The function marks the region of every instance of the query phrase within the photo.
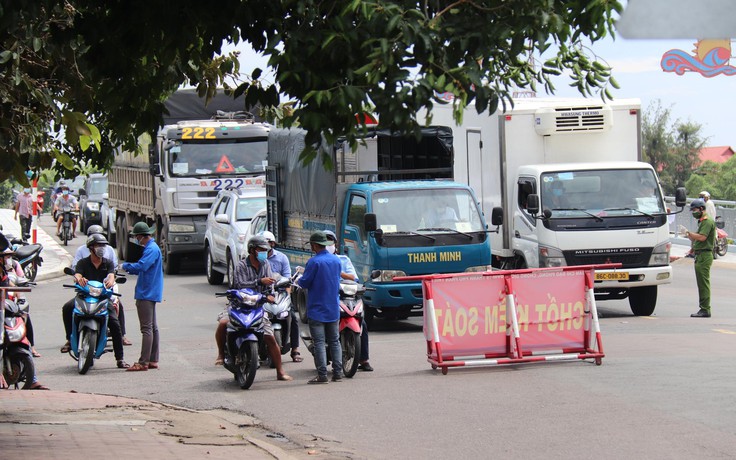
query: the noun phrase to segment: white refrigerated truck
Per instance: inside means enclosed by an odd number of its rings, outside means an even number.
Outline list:
[[[593,99],[529,98],[514,101],[514,107],[504,112],[477,114],[473,107],[466,109],[461,127],[452,120],[452,106],[434,106],[431,124],[452,126],[455,143],[454,180],[469,184],[481,198],[484,214],[494,213],[492,223],[501,227],[491,240],[495,266],[500,268],[549,267],[594,264],[621,263],[621,269],[596,270],[595,291],[597,300],[627,298],[634,315],[652,315],[656,305],[658,285],[671,283],[672,272],[669,262],[670,244],[667,211],[656,171],[649,164],[642,162],[641,137],[641,107],[639,99],[622,99],[604,103]],[[678,190],[677,206],[685,206],[685,191]]]

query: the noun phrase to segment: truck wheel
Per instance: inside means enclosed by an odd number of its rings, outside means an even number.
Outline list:
[[[209,245],[206,245],[205,252],[205,256],[206,274],[207,280],[210,285],[219,285],[223,283],[224,275],[214,269],[214,263],[211,252],[211,249]]]
[[[649,316],[654,312],[657,299],[657,286],[646,286],[642,287],[632,288],[629,291],[629,302],[632,312],[637,316]]]
[[[118,254],[118,258],[122,260],[127,260],[127,244],[128,234],[125,219],[123,216],[119,216],[116,222],[116,232],[120,237],[121,244],[117,248]]]
[[[167,250],[168,242],[168,231],[165,226],[161,231],[161,238],[159,244],[162,253],[163,259],[163,263],[164,273],[168,275],[174,275],[179,273],[180,263],[179,265],[180,259],[178,255],[172,254]]]

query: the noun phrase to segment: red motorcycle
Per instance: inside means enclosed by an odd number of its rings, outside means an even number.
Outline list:
[[[725,256],[728,250],[728,233],[724,229],[725,223],[720,215],[715,217],[715,222],[717,229],[716,241],[714,247],[714,258],[717,258],[719,256]]]

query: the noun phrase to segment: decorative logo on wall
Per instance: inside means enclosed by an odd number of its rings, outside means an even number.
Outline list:
[[[732,57],[731,39],[704,39],[696,42],[692,55],[682,50],[674,49],[668,51],[662,56],[661,63],[661,67],[664,72],[673,72],[678,75],[682,75],[686,72],[697,72],[706,77],[710,78],[721,74],[728,75],[736,75],[736,67],[729,65]]]

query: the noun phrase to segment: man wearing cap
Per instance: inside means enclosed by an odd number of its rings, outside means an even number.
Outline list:
[[[711,317],[710,271],[713,261],[713,248],[715,243],[716,233],[716,228],[714,220],[706,213],[706,203],[701,199],[696,199],[691,202],[690,207],[693,217],[698,220],[698,228],[697,232],[686,231],[685,235],[692,243],[692,249],[695,256],[695,261],[694,265],[697,285],[699,294],[699,311],[691,315],[691,317],[706,318]]]
[[[31,195],[31,189],[26,187],[23,191],[23,193],[18,195],[16,204],[15,205],[15,212],[14,219],[18,219],[18,216],[21,216],[19,221],[21,228],[21,237],[23,241],[26,241],[31,231],[31,222],[33,210],[33,206],[35,205],[34,201]]]
[[[156,316],[156,303],[162,302],[163,286],[162,255],[158,245],[152,236],[154,229],[149,227],[145,222],[137,222],[133,228],[131,235],[135,238],[138,245],[143,247],[143,252],[138,262],[122,264],[122,269],[129,273],[138,275],[135,291],[136,304],[142,337],[141,354],[138,362],[129,367],[126,371],[145,371],[159,368],[159,333]]]
[[[287,256],[275,248],[276,244],[275,236],[269,231],[261,231],[258,235],[263,236],[269,244],[270,248],[267,259],[271,267],[272,272],[278,273],[283,277],[290,278],[292,274],[289,260]],[[293,362],[302,362],[303,360],[298,349],[299,343],[299,321],[293,310],[290,314],[291,318],[290,339],[291,351],[290,355]],[[291,288],[287,287],[287,292],[291,293]]]
[[[315,231],[310,237],[309,243],[315,255],[308,260],[301,278],[298,282],[299,286],[310,291],[307,297],[307,314],[310,332],[314,342],[314,360],[318,375],[307,383],[314,384],[321,384],[328,383],[327,372],[327,359],[325,345],[329,346],[332,360],[332,382],[339,382],[343,379],[342,360],[342,352],[339,340],[339,319],[340,315],[339,296],[339,282],[341,270],[341,264],[337,257],[326,250],[326,246],[331,246],[335,243],[329,240],[323,231]]]
[[[711,219],[715,219],[716,215],[716,210],[715,205],[711,199],[711,194],[707,191],[701,191],[699,196],[705,203],[705,212]]]

